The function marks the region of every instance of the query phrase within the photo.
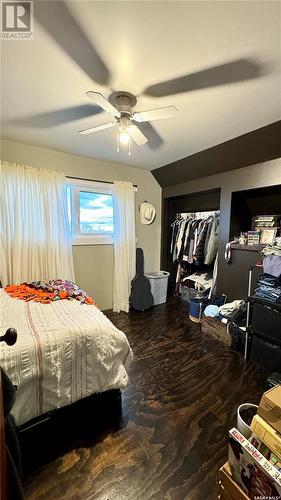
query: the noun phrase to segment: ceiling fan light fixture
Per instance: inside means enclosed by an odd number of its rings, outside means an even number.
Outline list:
[[[130,136],[127,130],[126,130],[119,132],[120,140],[120,144],[125,145],[127,145],[128,144],[130,140]]]
[[[118,121],[119,124],[117,136],[117,150],[119,153],[120,149],[120,145],[128,148],[128,156],[131,156],[131,146],[130,142],[131,138],[129,131],[132,125],[130,119],[126,116],[122,115],[120,119]]]
[[[128,150],[128,156],[131,156],[131,139],[128,129],[129,131],[129,127],[119,127],[117,134],[117,152],[120,152],[120,145],[123,146],[127,146]]]

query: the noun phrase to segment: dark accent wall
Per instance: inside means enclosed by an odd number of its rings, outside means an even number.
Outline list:
[[[258,129],[225,142],[159,168],[152,171],[153,175],[162,187],[170,186],[212,175],[264,162],[273,159],[281,157],[281,120]]]

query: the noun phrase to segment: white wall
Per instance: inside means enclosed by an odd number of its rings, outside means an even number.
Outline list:
[[[145,258],[145,268],[147,272],[160,270],[161,204],[161,188],[150,172],[142,169],[127,166],[60,152],[21,143],[4,140],[1,143],[1,160],[10,161],[35,167],[61,171],[66,175],[104,181],[125,180],[138,185],[138,191],[136,195],[136,230],[138,246],[143,247]],[[113,245],[92,245],[90,246],[77,246],[73,247],[76,282],[91,295],[104,310],[112,307],[113,259]],[[139,220],[138,213],[139,204],[146,199],[156,207],[156,218],[152,225],[142,225]]]

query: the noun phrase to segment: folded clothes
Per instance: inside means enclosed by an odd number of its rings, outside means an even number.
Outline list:
[[[262,299],[268,300],[272,302],[281,302],[281,287],[276,289],[273,289],[269,287],[258,287],[255,293],[255,297],[264,298]]]
[[[261,298],[269,301],[275,303],[281,302],[281,278],[265,273],[258,278],[257,282],[257,286],[255,292],[255,297]]]
[[[263,265],[264,273],[270,274],[271,275],[275,277],[280,277],[281,273],[281,252],[280,255],[273,255],[275,254],[266,255],[263,260]]]
[[[236,310],[238,310],[242,302],[242,300],[234,300],[233,302],[227,303],[219,307],[219,312],[225,317],[229,316],[230,315]]]
[[[276,245],[267,245],[262,251],[264,255],[276,255],[281,256],[281,247]]]
[[[9,285],[5,287],[5,291],[13,298],[21,299],[27,302],[29,301],[33,301],[45,304],[49,304],[50,302],[64,299],[71,300],[75,299],[81,302],[81,304],[95,304],[94,300],[90,297],[72,281],[58,279],[58,280],[28,282],[17,285]]]
[[[281,286],[281,279],[278,277],[271,275],[267,273],[264,273],[258,277],[257,282],[257,286],[263,285],[273,287],[271,288],[276,288],[280,286]]]

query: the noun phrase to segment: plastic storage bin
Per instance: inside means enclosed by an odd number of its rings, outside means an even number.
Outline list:
[[[253,335],[250,355],[250,359],[263,367],[270,372],[277,371],[281,371],[281,350],[280,345],[273,343],[267,341],[267,340],[260,338],[256,335]]]
[[[276,343],[281,345],[281,312],[280,305],[276,304],[261,304],[257,302],[253,301],[252,314],[252,318],[250,326],[251,330],[263,337],[269,342]]]
[[[180,295],[182,301],[190,303],[193,299],[202,298],[204,298],[208,296],[210,289],[203,290],[199,290],[180,283],[179,288]]]
[[[151,287],[151,292],[153,296],[154,300],[154,305],[158,305],[166,302],[167,296],[168,279],[170,275],[170,273],[165,271],[161,271],[153,273],[147,274],[145,276],[149,279]]]

